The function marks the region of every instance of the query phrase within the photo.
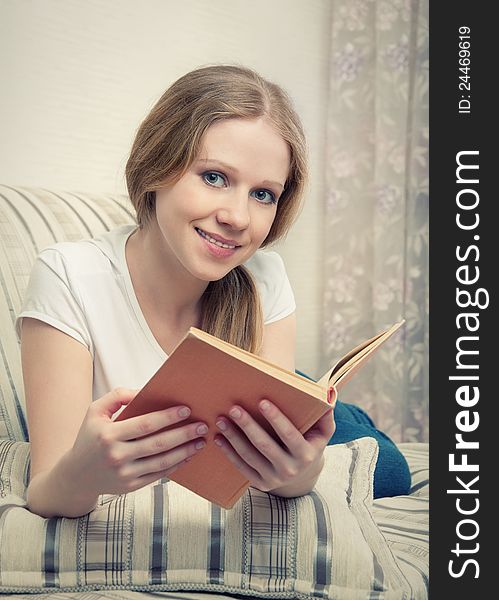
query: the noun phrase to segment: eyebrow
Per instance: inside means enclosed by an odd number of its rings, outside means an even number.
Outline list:
[[[236,174],[239,174],[239,170],[236,168],[222,161],[215,159],[211,159],[208,158],[204,159],[199,159],[195,162],[208,164],[209,163],[213,165],[217,165],[223,168]],[[261,184],[270,185],[274,185],[284,190],[284,185],[278,182],[269,180],[263,180]]]

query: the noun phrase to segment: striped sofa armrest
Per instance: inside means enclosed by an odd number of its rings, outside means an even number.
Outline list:
[[[15,318],[20,310],[32,266],[37,254],[44,248],[59,241],[71,241],[93,237],[105,231],[134,222],[133,208],[125,195],[112,195],[58,192],[39,189],[0,185],[0,402],[0,439],[27,440],[27,434],[19,344],[14,327]]]
[[[102,496],[98,505],[91,513],[78,519],[56,518],[45,519],[27,511],[24,494],[29,462],[29,443],[0,441],[0,473],[3,483],[0,504],[0,593],[68,592],[119,589],[153,592],[183,590],[215,592],[265,598],[374,598],[385,599],[410,597],[410,589],[371,514],[374,469],[377,455],[377,442],[369,437],[347,443],[328,447],[325,453],[325,466],[313,491],[303,497],[286,499],[250,488],[231,510],[222,509],[171,481],[162,480],[131,493],[117,496]]]

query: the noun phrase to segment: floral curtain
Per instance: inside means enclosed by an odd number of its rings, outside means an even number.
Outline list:
[[[406,318],[406,325],[370,361],[341,392],[340,399],[355,403],[367,410],[378,426],[396,441],[427,441],[428,437],[428,0],[333,0],[327,137],[324,257],[324,324],[322,344],[324,368],[352,347],[402,318]]]

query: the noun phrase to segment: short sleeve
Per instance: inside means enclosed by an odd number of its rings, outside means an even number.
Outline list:
[[[277,252],[271,251],[259,251],[244,265],[249,269],[253,276],[259,292],[264,316],[264,323],[267,324],[283,319],[293,313],[296,309],[296,304],[292,288],[286,272],[285,266],[281,257]]]
[[[36,259],[31,272],[22,307],[16,319],[16,332],[19,340],[21,336],[21,326],[23,317],[31,317],[42,321],[69,335],[84,345],[93,353],[91,337],[89,333],[86,320],[78,295],[77,287],[68,267],[65,257],[53,246],[42,251]]]

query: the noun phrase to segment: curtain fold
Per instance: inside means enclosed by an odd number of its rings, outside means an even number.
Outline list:
[[[324,360],[323,369],[353,346],[402,318],[406,318],[406,325],[342,391],[341,400],[355,403],[366,409],[380,427],[396,441],[428,441],[428,21],[428,0],[333,0],[331,15],[330,79],[327,128],[324,257],[323,320],[322,355]]]

